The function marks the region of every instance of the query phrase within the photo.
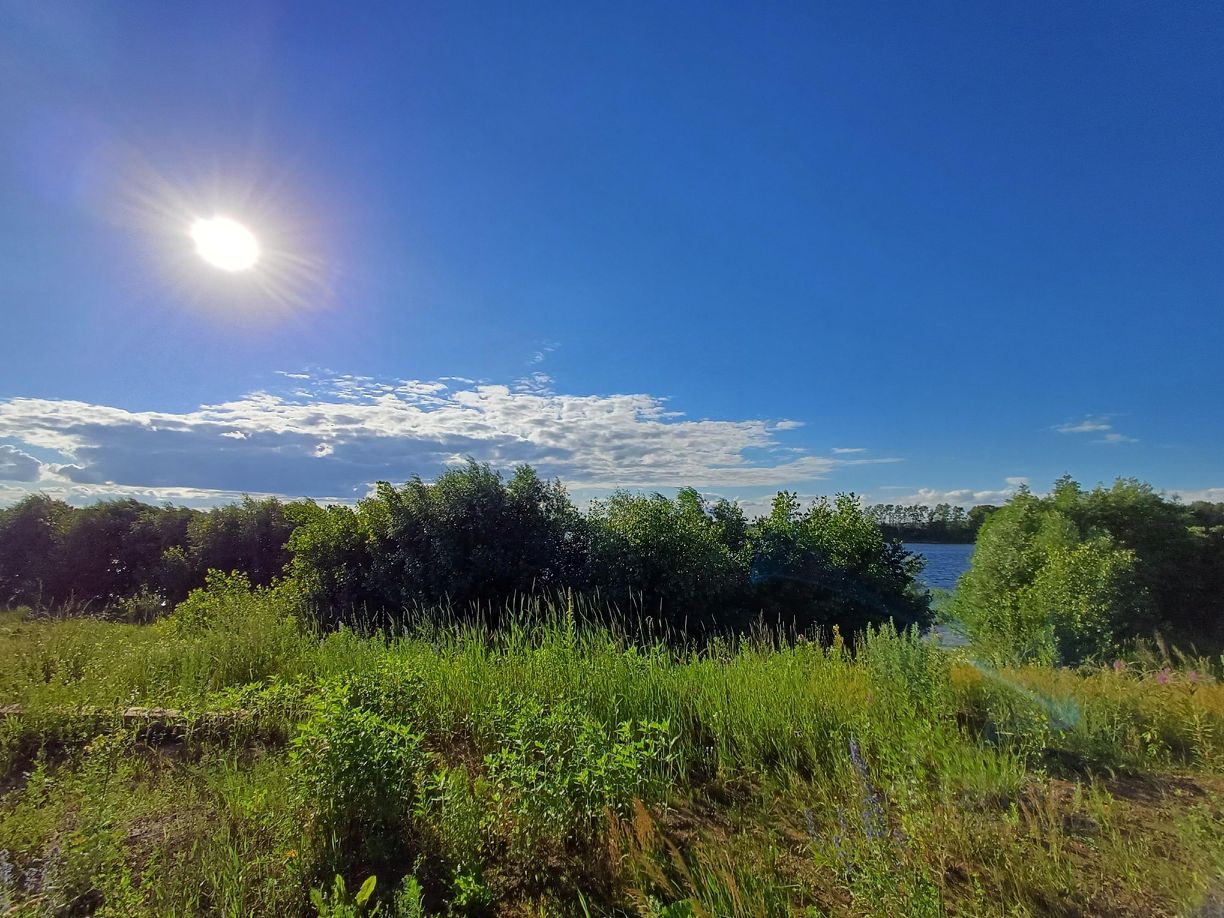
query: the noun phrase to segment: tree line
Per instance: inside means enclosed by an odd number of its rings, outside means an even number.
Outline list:
[[[558,481],[546,481],[527,465],[507,476],[473,461],[428,483],[417,477],[398,487],[384,482],[355,506],[249,499],[207,512],[117,499],[78,509],[40,494],[0,512],[0,604],[115,611],[145,621],[172,607],[205,581],[210,570],[242,573],[257,587],[285,577],[296,586],[307,614],[323,627],[397,620],[416,610],[448,606],[452,613],[492,615],[517,595],[567,593],[595,599],[592,605],[650,619],[683,634],[746,628],[758,619],[802,629],[837,626],[848,632],[891,619],[902,626],[930,620],[929,598],[915,580],[921,564],[850,494],[802,506],[794,494],[780,491],[767,514],[751,519],[732,501],[708,501],[694,489],[682,489],[675,497],[619,491],[581,511]]]
[[[985,504],[977,505],[967,510],[963,506],[941,503],[934,506],[895,504],[876,504],[868,507],[867,512],[878,524],[887,536],[909,542],[972,543],[985,520],[993,512],[999,508],[995,505]]]
[[[241,571],[256,585],[266,585],[282,574],[290,556],[285,545],[292,531],[291,506],[275,499],[248,500],[207,511],[170,506],[153,506],[134,500],[113,500],[79,508],[37,493],[0,512],[0,605],[102,611],[139,601],[151,615],[184,599],[190,590],[203,585],[208,570]]]

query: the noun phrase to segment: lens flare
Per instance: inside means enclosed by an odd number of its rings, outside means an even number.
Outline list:
[[[335,236],[325,230],[322,209],[291,195],[291,177],[254,159],[241,169],[224,172],[180,165],[173,177],[132,147],[115,164],[108,193],[108,220],[138,233],[145,263],[160,276],[166,293],[165,302],[193,310],[211,320],[238,328],[268,328],[282,320],[303,316],[335,306],[334,284],[339,275],[332,248]]]
[[[261,248],[256,237],[247,227],[227,217],[217,216],[207,219],[198,219],[191,226],[190,235],[195,243],[198,254],[207,262],[213,266],[227,272],[240,272],[252,269],[260,260]]]

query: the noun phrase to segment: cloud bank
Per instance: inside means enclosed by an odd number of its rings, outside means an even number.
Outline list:
[[[9,445],[0,445],[0,481],[28,482],[37,481],[42,464],[35,458]]]
[[[1004,480],[1004,487],[980,489],[966,488],[944,490],[933,488],[918,488],[909,493],[896,496],[876,496],[870,502],[905,505],[924,505],[933,506],[944,503],[969,507],[981,504],[1001,505],[1017,493],[1020,488],[1029,485],[1029,479],[1025,477],[1009,477]]]
[[[374,480],[401,481],[416,473],[429,478],[469,457],[505,468],[525,461],[579,489],[700,487],[711,488],[787,487],[824,478],[840,467],[898,460],[819,455],[783,444],[780,436],[800,425],[789,419],[723,420],[689,419],[655,395],[556,395],[545,374],[536,374],[511,386],[477,383],[467,379],[385,380],[350,375],[282,373],[285,391],[257,391],[233,400],[179,412],[134,410],[79,401],[27,398],[0,401],[0,501],[37,489],[80,499],[117,495],[191,503],[225,501],[244,492],[350,500],[364,495]]]

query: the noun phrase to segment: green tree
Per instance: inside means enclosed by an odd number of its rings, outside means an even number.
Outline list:
[[[378,529],[373,525],[370,512],[341,505],[319,506],[313,502],[304,501],[290,505],[287,512],[296,525],[287,544],[292,555],[291,570],[313,615],[320,625],[329,628],[354,617],[358,610],[379,608],[381,597],[372,594],[371,573],[379,546]]]
[[[711,510],[696,489],[682,489],[673,500],[661,494],[642,495],[620,490],[604,500],[592,502],[589,514],[592,525],[594,577],[604,595],[624,611],[634,609],[657,616],[675,629],[693,632],[725,625],[739,612],[747,579],[746,559],[734,551],[728,542],[743,541],[745,536],[739,525],[743,517],[722,504]]]
[[[411,606],[449,604],[462,613],[480,603],[488,614],[510,596],[586,585],[587,526],[559,482],[544,482],[529,466],[520,466],[507,481],[487,464],[470,463],[448,471],[430,484],[417,477],[398,488],[382,481],[373,496],[361,502],[356,510],[305,506],[294,512],[300,527],[289,543],[294,554],[293,569],[307,590],[308,601],[324,615],[348,616],[360,608],[366,615],[399,614]]]
[[[62,586],[59,582],[58,560],[63,539],[73,512],[68,504],[38,493],[25,498],[6,510],[0,512],[0,604],[38,604],[60,598]]]
[[[58,550],[56,599],[62,601],[70,596],[100,609],[140,588],[140,575],[148,569],[139,554],[141,546],[130,539],[148,508],[135,500],[103,501],[71,512]],[[161,549],[152,549],[152,558],[159,558]]]
[[[803,511],[795,494],[783,491],[775,497],[770,514],[758,520],[751,531],[753,603],[769,619],[793,623],[799,628],[837,625],[848,633],[860,631],[868,624],[892,620],[900,627],[929,622],[929,599],[914,583],[921,562],[903,548],[898,539],[886,536],[875,519],[852,494],[839,494],[834,500],[820,499]]]
[[[245,573],[254,585],[263,586],[282,575],[291,557],[287,545],[294,524],[285,504],[276,498],[254,499],[247,496],[239,503],[217,508],[194,517],[188,525],[186,555],[193,585],[201,584],[208,570],[227,572],[238,571]]]
[[[1160,629],[1178,636],[1210,637],[1218,626],[1221,599],[1209,586],[1224,567],[1224,552],[1207,535],[1192,528],[1188,509],[1155,493],[1149,486],[1127,479],[1087,492],[1068,476],[1058,480],[1047,498],[1036,497],[1025,489],[988,518],[981,531],[970,569],[962,578],[951,608],[984,653],[999,661],[1043,659],[1069,664],[1114,653],[1134,639]]]

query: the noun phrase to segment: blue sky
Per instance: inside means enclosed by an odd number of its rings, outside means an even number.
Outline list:
[[[1023,479],[1039,490],[1065,471],[1089,483],[1129,474],[1190,497],[1224,498],[1224,9],[1216,4],[459,4],[258,2],[194,4],[0,1],[0,502],[40,489],[78,502],[115,494],[207,504],[247,492],[353,499],[379,478],[429,477],[466,454],[504,466],[530,460],[586,497],[616,486],[669,489],[686,483],[757,506],[781,486],[809,495],[850,489],[876,500],[1000,500]],[[223,275],[194,255],[188,225],[218,213],[243,221],[260,237],[266,256],[250,273]]]

